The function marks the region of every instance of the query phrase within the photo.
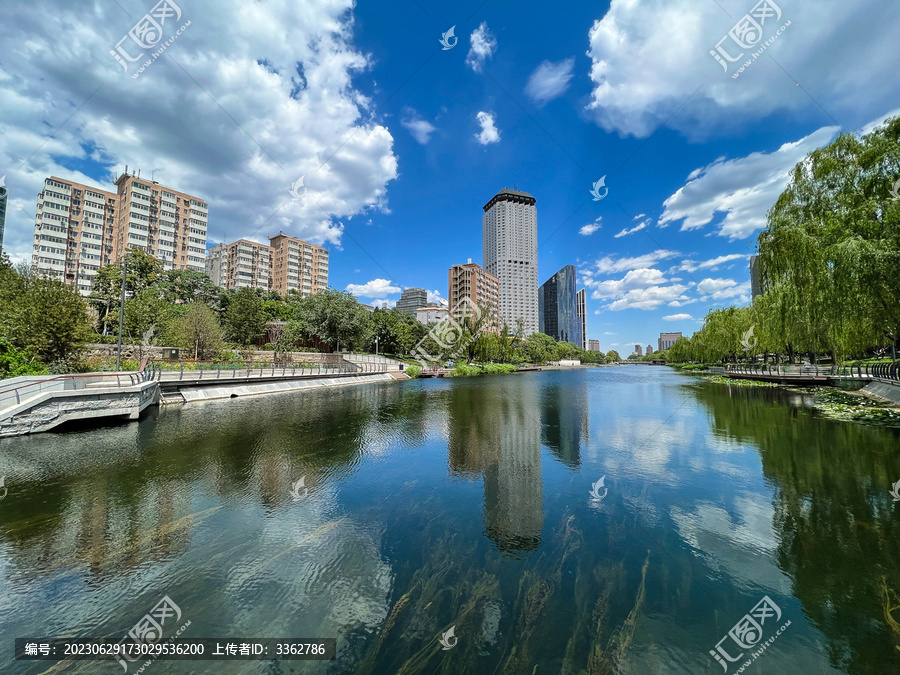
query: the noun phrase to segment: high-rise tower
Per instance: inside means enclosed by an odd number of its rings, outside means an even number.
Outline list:
[[[525,336],[539,331],[538,303],[537,230],[536,198],[525,192],[505,188],[493,197],[483,208],[483,261],[485,270],[499,279],[500,292],[498,314],[501,322],[506,323],[514,332],[521,318]]]

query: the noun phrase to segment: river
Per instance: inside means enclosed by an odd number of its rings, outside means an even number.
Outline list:
[[[900,505],[889,492],[900,476],[900,432],[824,419],[799,396],[779,389],[728,386],[662,367],[626,366],[480,377],[393,382],[167,407],[136,423],[0,440],[0,620],[0,672],[123,673],[116,661],[13,661],[14,637],[122,637],[165,597],[180,610],[160,627],[165,638],[189,621],[182,638],[338,638],[335,661],[155,661],[146,673],[567,673],[736,673],[792,673],[899,673],[900,612]]]

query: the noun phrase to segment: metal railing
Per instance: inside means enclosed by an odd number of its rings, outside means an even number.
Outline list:
[[[320,365],[311,366],[283,363],[264,362],[256,363],[216,362],[181,362],[177,368],[158,369],[154,378],[161,382],[184,381],[209,381],[219,379],[251,379],[287,377],[322,376],[363,373],[379,373],[386,372],[385,364],[372,363],[348,364],[337,366]]]
[[[890,363],[884,363],[843,366],[823,366],[807,364],[803,365],[784,365],[780,364],[752,366],[746,365],[728,365],[725,369],[726,373],[781,377],[795,377],[799,378],[813,376],[844,379],[869,380],[878,380],[892,382],[900,382],[900,361]]]
[[[78,374],[66,374],[47,377],[18,377],[11,380],[16,385],[0,388],[0,410],[17,405],[28,399],[48,391],[72,391],[86,389],[88,385],[102,383],[117,387],[134,386],[154,379],[159,369],[156,364],[150,364],[145,360],[138,371],[101,372]]]

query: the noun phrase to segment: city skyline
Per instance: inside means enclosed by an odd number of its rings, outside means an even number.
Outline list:
[[[330,283],[372,305],[394,304],[405,287],[426,287],[431,302],[444,295],[446,269],[464,259],[477,258],[482,204],[503,185],[525,189],[539,200],[538,277],[573,262],[587,294],[587,334],[608,349],[649,342],[666,329],[692,334],[709,308],[748,303],[754,239],[795,164],[842,131],[858,133],[896,111],[891,31],[900,21],[883,3],[866,0],[857,8],[866,21],[848,24],[833,0],[820,7],[781,7],[793,24],[767,51],[779,62],[761,58],[736,80],[709,53],[735,23],[720,7],[678,2],[665,10],[621,1],[565,8],[547,34],[533,35],[547,8],[526,2],[512,15],[489,3],[472,11],[440,2],[425,13],[396,7],[311,2],[306,13],[276,3],[252,5],[249,22],[234,9],[199,0],[183,10],[193,25],[136,80],[108,54],[134,22],[114,5],[89,13],[53,0],[39,7],[11,5],[2,33],[10,45],[24,37],[11,27],[43,25],[45,29],[26,33],[32,53],[5,52],[0,100],[7,132],[0,141],[0,170],[10,191],[3,249],[15,262],[31,258],[35,199],[46,177],[55,175],[99,189],[108,189],[108,175],[129,163],[147,176],[204,198],[210,207],[208,246],[244,238],[262,243],[280,231],[331,251]],[[857,78],[833,78],[816,55],[839,44]],[[72,58],[59,58],[54,34],[78,34]],[[454,24],[459,44],[443,50],[439,37]],[[201,39],[215,15],[218,37],[214,43]],[[748,12],[753,2],[728,8],[733,17]],[[285,25],[284,34],[274,37],[262,26]],[[676,15],[681,33],[673,42],[669,30]],[[173,61],[193,64],[188,78]],[[233,62],[237,78],[220,68]],[[44,81],[39,92],[26,83]],[[634,46],[649,45],[635,58]]]

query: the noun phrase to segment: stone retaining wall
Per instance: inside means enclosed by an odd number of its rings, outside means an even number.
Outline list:
[[[321,365],[335,366],[344,364],[342,355],[337,353],[299,352],[288,352],[289,362],[296,363],[303,362]],[[141,355],[152,360],[163,360],[164,350],[172,349],[170,347],[158,346],[144,347],[122,344],[122,359],[135,360]],[[117,352],[117,344],[96,344],[85,344],[86,356],[91,357],[115,357]],[[270,363],[275,361],[275,351],[254,350],[241,353],[250,357],[253,361]],[[181,350],[181,355],[186,361],[189,356],[188,350]]]

